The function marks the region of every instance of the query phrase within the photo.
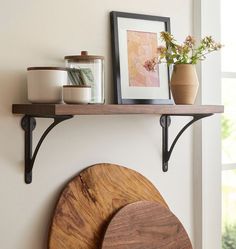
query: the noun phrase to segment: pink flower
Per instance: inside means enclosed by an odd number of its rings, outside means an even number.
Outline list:
[[[166,50],[166,47],[162,46],[158,46],[160,47],[157,47],[157,53],[161,55],[165,54]]]
[[[196,41],[194,37],[189,35],[188,35],[185,40],[184,44],[188,46],[189,48],[193,48],[194,44],[195,46]]]
[[[184,47],[180,45],[178,45],[177,48],[178,53],[181,54],[183,53],[184,49]]]

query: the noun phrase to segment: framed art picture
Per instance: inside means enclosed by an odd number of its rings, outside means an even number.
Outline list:
[[[160,32],[165,31],[170,32],[170,20],[168,17],[164,17],[145,15],[117,12],[110,12],[111,22],[112,48],[113,62],[113,77],[115,85],[117,104],[174,104],[171,99],[169,83],[170,79],[169,69],[166,64],[158,64],[155,71],[148,71],[144,66],[146,61],[153,59],[157,56],[157,46],[164,45],[160,39]]]

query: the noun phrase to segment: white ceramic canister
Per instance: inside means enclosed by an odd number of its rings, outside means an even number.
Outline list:
[[[64,85],[63,88],[63,99],[65,103],[70,104],[88,104],[91,100],[91,86],[87,86],[69,85]]]
[[[27,70],[27,74],[28,96],[28,100],[33,103],[58,103],[62,102],[62,89],[63,85],[67,84],[68,80],[67,69],[62,67],[29,67]]]

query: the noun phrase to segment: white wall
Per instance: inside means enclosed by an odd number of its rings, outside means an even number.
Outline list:
[[[168,173],[161,173],[161,128],[159,124],[159,117],[149,116],[92,116],[76,117],[59,125],[49,135],[39,152],[35,165],[33,182],[30,186],[23,183],[23,155],[24,151],[23,132],[20,127],[20,116],[11,115],[11,104],[27,102],[26,89],[26,70],[27,66],[63,65],[63,59],[64,55],[79,53],[83,49],[95,54],[104,55],[106,59],[106,98],[108,103],[112,101],[111,58],[110,47],[109,14],[111,10],[166,16],[171,17],[171,25],[172,33],[180,40],[192,32],[192,0],[144,0],[118,0],[87,1],[77,0],[62,1],[50,0],[12,0],[6,1],[0,0],[0,83],[1,87],[0,96],[0,241],[0,247],[4,249],[39,249],[46,248],[47,230],[50,218],[55,202],[62,187],[68,180],[82,169],[92,164],[100,162],[111,162],[127,166],[140,172],[152,181],[163,195],[172,210],[180,219],[193,240],[193,187],[192,174],[193,170],[192,143],[192,130],[190,129],[183,135],[178,143],[170,161],[170,169]],[[189,118],[173,118],[171,133],[171,139]],[[39,120],[35,135],[35,142],[50,122],[47,120]]]

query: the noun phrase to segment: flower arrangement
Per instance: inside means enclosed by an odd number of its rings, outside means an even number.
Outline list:
[[[159,46],[157,49],[157,56],[150,60],[145,61],[144,68],[148,71],[155,71],[156,65],[163,62],[169,65],[174,64],[196,64],[200,61],[204,60],[206,57],[206,55],[214,51],[220,50],[223,46],[219,43],[215,42],[211,36],[207,36],[201,40],[199,45],[196,47],[196,42],[194,37],[189,35],[181,45],[177,43],[172,34],[165,32],[161,32],[160,35],[162,41],[165,42],[166,46]]]

